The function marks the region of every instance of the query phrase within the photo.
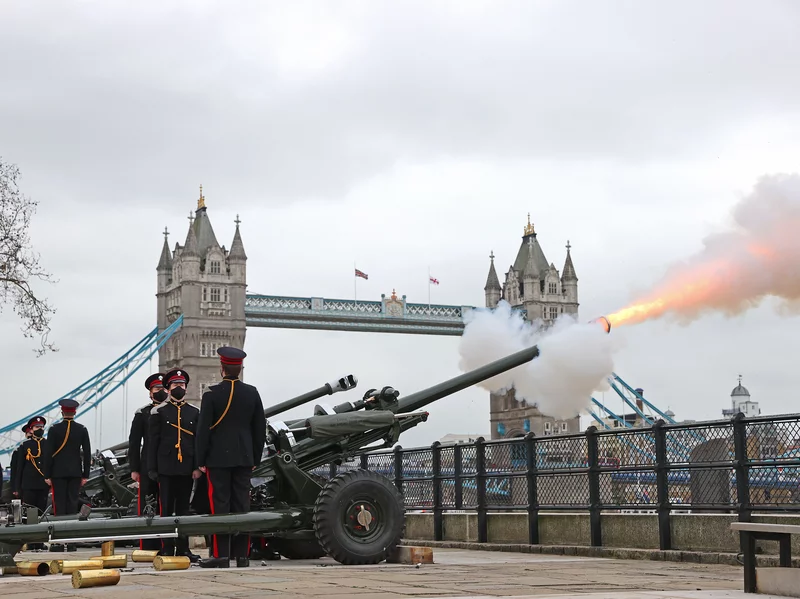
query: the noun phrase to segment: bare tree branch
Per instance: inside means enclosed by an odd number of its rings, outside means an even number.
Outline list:
[[[37,296],[30,282],[35,279],[46,282],[54,282],[50,274],[44,271],[39,264],[39,256],[33,250],[30,243],[29,230],[32,216],[35,212],[37,203],[22,194],[17,185],[19,170],[16,165],[5,163],[0,156],[0,311],[10,302],[13,310],[22,321],[22,332],[24,337],[31,338],[39,335],[41,346],[33,351],[39,356],[51,351],[58,351],[54,344],[47,342],[50,331],[50,320],[55,311],[45,300]]]

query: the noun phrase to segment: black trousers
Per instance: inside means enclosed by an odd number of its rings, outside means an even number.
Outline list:
[[[51,490],[54,515],[65,515],[78,513],[79,499],[78,497],[81,486],[81,478],[51,478],[52,485]]]
[[[36,507],[39,511],[39,518],[44,513],[47,507],[49,492],[49,488],[42,489],[23,489],[21,492],[21,498],[23,503]]]
[[[250,510],[250,480],[252,472],[252,467],[222,468],[213,468],[207,467],[209,497],[212,514],[245,513]],[[249,556],[249,534],[241,534],[227,535],[213,535],[212,545],[214,557],[226,557],[233,558]]]
[[[146,507],[148,496],[154,497],[156,501],[154,505],[157,514],[160,512],[159,501],[159,488],[158,484],[150,479],[146,473],[140,476],[137,500],[137,515],[143,515]],[[140,549],[145,550],[162,550],[162,544],[160,539],[140,539]]]
[[[158,480],[159,494],[160,516],[181,516],[189,514],[191,493],[193,484],[192,475],[174,476],[159,475]],[[184,555],[188,553],[188,537],[181,536],[176,539],[168,538],[162,539],[161,555]]]

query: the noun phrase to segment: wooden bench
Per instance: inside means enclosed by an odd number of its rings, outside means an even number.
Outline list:
[[[757,540],[779,541],[779,566],[787,568],[791,567],[791,535],[800,533],[800,525],[792,525],[744,522],[736,522],[731,524],[731,529],[740,533],[741,546],[743,553],[744,579],[744,593],[757,593],[756,564],[756,557],[755,553]]]

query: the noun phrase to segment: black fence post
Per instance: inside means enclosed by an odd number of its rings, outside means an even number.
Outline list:
[[[443,513],[441,483],[441,444],[438,440],[431,445],[432,455],[432,481],[433,503],[434,527],[434,540],[439,541],[443,540]]]
[[[476,450],[476,484],[477,508],[478,543],[486,543],[488,539],[486,488],[487,479],[486,475],[485,458],[485,441],[483,437],[479,437],[475,442]]]
[[[528,494],[528,526],[529,544],[534,545],[539,544],[539,523],[538,519],[539,511],[537,483],[537,475],[536,441],[534,432],[529,432],[525,438],[525,442],[527,461],[527,470],[526,474]]]
[[[332,479],[337,475],[337,466],[335,462],[331,462],[329,465],[329,478]]]
[[[592,546],[602,546],[601,521],[601,511],[598,454],[597,428],[594,426],[589,426],[586,431],[588,462],[589,505],[590,515],[590,537]]]
[[[360,465],[361,469],[369,470],[368,469],[369,464],[368,461],[368,454],[362,454],[360,457]]]
[[[659,418],[652,427],[654,437],[655,449],[656,473],[657,507],[660,551],[671,550],[671,505],[669,499],[668,477],[669,465],[667,453],[665,422]]]
[[[752,517],[752,510],[750,502],[749,475],[749,459],[747,453],[747,440],[746,419],[743,413],[739,412],[732,418],[733,432],[735,465],[737,496],[737,509],[740,522],[750,522]],[[742,552],[746,551],[742,543]]]
[[[463,510],[462,470],[462,445],[458,442],[454,447],[454,452],[453,456],[454,464],[454,504],[456,510]]]
[[[395,485],[399,492],[403,495],[403,472],[402,451],[402,447],[398,445],[393,449],[394,463],[394,479]]]

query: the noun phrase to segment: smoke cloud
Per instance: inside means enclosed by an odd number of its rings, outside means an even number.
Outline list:
[[[613,342],[602,326],[590,323],[579,323],[571,316],[562,314],[549,330],[525,321],[506,301],[501,301],[495,310],[475,311],[466,326],[459,347],[460,358],[459,367],[464,371],[469,371],[535,344],[539,346],[540,356],[530,362],[483,382],[479,385],[488,391],[498,393],[514,388],[517,400],[526,400],[528,404],[537,406],[544,413],[560,419],[576,416],[588,406],[592,392],[608,389],[607,377],[613,372]]]
[[[779,306],[782,313],[797,313],[800,304],[800,177],[797,173],[761,177],[750,194],[732,209],[732,225],[729,230],[706,237],[701,251],[687,260],[674,264],[649,294],[609,317],[614,325],[636,323],[664,316],[673,316],[679,323],[686,324],[708,313],[715,312],[734,316],[759,305],[767,296],[783,299]]]

